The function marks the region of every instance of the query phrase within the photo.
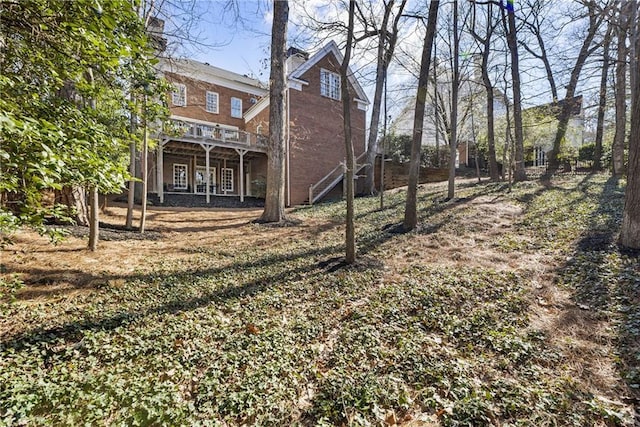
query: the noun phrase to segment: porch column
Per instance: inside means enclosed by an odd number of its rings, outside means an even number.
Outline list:
[[[205,193],[206,195],[206,203],[209,204],[210,202],[210,184],[211,186],[210,177],[210,152],[215,146],[210,144],[198,143],[205,151],[205,164],[206,172],[205,170],[206,178],[205,180],[206,184],[206,189]]]
[[[239,171],[239,182],[240,202],[244,202],[244,166],[243,164],[244,154],[246,154],[248,150],[242,149],[235,149],[235,151],[239,154],[240,158]]]
[[[197,155],[194,154],[192,161],[192,169],[191,176],[192,194],[196,194],[196,183],[195,174],[197,167]]]
[[[159,199],[160,204],[163,204],[164,199],[163,184],[163,147],[166,141],[160,140],[158,144],[157,150],[156,171],[156,177],[157,191]]]
[[[226,186],[224,182],[224,174],[221,173],[221,184],[223,188],[223,194],[226,195],[227,195],[227,190]],[[224,172],[227,168],[227,162],[226,158],[223,159],[223,164],[222,169]]]
[[[211,146],[209,146],[209,147],[205,149],[206,153],[205,161],[206,171],[205,170],[206,178],[206,203],[209,204],[210,202],[210,154]]]

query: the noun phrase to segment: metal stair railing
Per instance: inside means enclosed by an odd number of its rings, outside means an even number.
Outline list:
[[[346,160],[338,164],[335,168],[317,182],[309,187],[309,196],[308,203],[311,205],[328,193],[337,184],[342,180],[345,173],[345,166]],[[356,158],[354,174],[357,174],[366,164],[360,162],[366,158],[366,151]]]

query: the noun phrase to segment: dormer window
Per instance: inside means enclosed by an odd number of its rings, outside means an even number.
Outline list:
[[[184,84],[176,83],[174,86],[174,90],[172,93],[172,104],[175,106],[186,106],[186,87]]]
[[[320,89],[321,95],[336,100],[340,100],[340,86],[341,82],[340,75],[321,68],[320,77]]]

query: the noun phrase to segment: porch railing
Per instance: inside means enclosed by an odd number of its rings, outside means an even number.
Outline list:
[[[214,126],[180,120],[171,119],[173,127],[179,136],[205,140],[212,140],[235,145],[240,145],[248,147],[267,148],[268,137],[263,135],[256,134],[240,130],[235,130]]]

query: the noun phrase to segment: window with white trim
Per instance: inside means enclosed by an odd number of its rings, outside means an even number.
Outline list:
[[[196,166],[195,177],[195,182],[194,184],[196,193],[206,193],[206,167],[202,166]],[[216,167],[210,167],[210,171],[209,182],[210,187],[209,192],[215,195],[216,191]]]
[[[218,93],[214,92],[207,91],[206,94],[206,103],[205,108],[207,112],[218,114],[219,110],[218,109],[219,98]]]
[[[321,68],[320,75],[320,91],[322,96],[328,97],[336,100],[340,100],[340,86],[341,82],[340,75]]]
[[[238,118],[242,118],[242,99],[234,97],[232,97],[231,100],[231,117]]]
[[[187,179],[188,166],[185,164],[173,164],[173,185],[174,189],[187,189],[188,186]]]
[[[232,168],[221,168],[221,190],[225,192],[234,192],[234,176]]]
[[[184,84],[176,83],[174,85],[174,90],[172,93],[172,104],[175,106],[186,106],[187,97],[186,94],[186,87]]]

